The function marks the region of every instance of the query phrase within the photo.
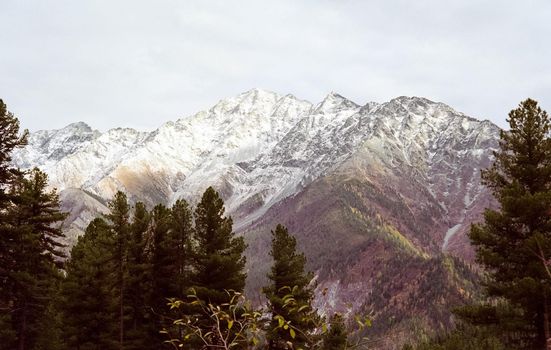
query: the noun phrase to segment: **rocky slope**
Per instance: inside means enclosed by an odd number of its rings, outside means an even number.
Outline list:
[[[333,92],[317,105],[286,95],[255,89],[225,100],[209,109],[164,125],[151,132],[141,132],[131,129],[113,129],[101,134],[83,123],[72,124],[61,130],[41,131],[31,134],[30,145],[14,154],[14,163],[23,168],[38,166],[50,175],[51,184],[59,189],[65,207],[72,210],[66,225],[72,242],[91,218],[106,210],[105,203],[118,189],[127,192],[131,199],[140,199],[151,205],[159,202],[170,203],[181,197],[194,202],[205,188],[212,185],[221,192],[238,231],[249,240],[249,292],[257,291],[263,280],[262,275],[268,265],[269,231],[278,221],[288,225],[297,237],[319,279],[319,303],[323,308],[350,312],[370,309],[382,318],[412,313],[408,305],[421,290],[437,280],[443,283],[456,301],[468,297],[469,271],[461,262],[443,257],[442,251],[470,260],[472,254],[465,233],[471,223],[480,218],[483,208],[493,205],[492,197],[480,183],[480,171],[491,163],[493,150],[497,148],[499,129],[490,122],[473,119],[443,104],[416,97],[399,97],[388,102],[359,105]],[[422,323],[431,326],[449,315],[430,311]],[[423,306],[432,310],[441,310],[434,297]],[[387,300],[376,294],[385,289]],[[459,267],[460,273],[449,266]]]

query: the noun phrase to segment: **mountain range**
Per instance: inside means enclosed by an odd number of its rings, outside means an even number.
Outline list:
[[[170,204],[182,197],[193,203],[209,185],[220,192],[226,203],[226,212],[234,219],[234,230],[245,237],[248,244],[248,294],[255,297],[265,281],[265,273],[269,267],[270,230],[279,222],[288,226],[308,258],[308,266],[316,277],[316,304],[323,312],[368,313],[375,319],[370,334],[382,349],[394,349],[406,341],[413,328],[431,330],[448,327],[453,321],[449,305],[462,303],[476,295],[478,274],[472,265],[473,252],[466,235],[470,225],[480,219],[485,208],[496,205],[489,191],[480,182],[480,170],[489,166],[499,145],[499,128],[490,122],[477,120],[440,103],[417,97],[399,97],[383,103],[357,104],[336,93],[330,93],[319,104],[254,88],[235,97],[224,99],[211,108],[163,125],[150,133],[123,127],[101,132],[82,122],[71,124],[62,129],[38,131],[31,134],[28,146],[15,152],[13,164],[25,169],[37,166],[48,174],[51,186],[59,190],[63,208],[71,212],[65,223],[68,245],[72,245],[91,219],[107,211],[107,203],[117,190],[125,191],[132,201],[140,200],[151,206],[159,203]]]

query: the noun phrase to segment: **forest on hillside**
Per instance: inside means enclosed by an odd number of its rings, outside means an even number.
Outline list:
[[[26,172],[12,166],[10,154],[27,143],[28,132],[20,130],[19,121],[0,99],[0,349],[80,349],[335,349],[377,349],[368,332],[372,326],[372,314],[326,314],[314,307],[314,275],[306,269],[306,256],[297,249],[297,240],[283,224],[272,228],[270,253],[272,264],[263,290],[265,304],[253,303],[244,292],[247,273],[244,237],[235,234],[231,217],[227,216],[221,195],[212,187],[207,188],[195,207],[181,198],[169,207],[162,204],[150,208],[138,200],[132,205],[124,192],[118,192],[109,203],[109,213],[93,219],[68,255],[60,241],[64,234],[62,224],[68,214],[61,210],[57,191],[49,189],[47,175],[38,168]],[[534,100],[527,99],[509,114],[509,130],[501,132],[500,151],[496,152],[493,166],[481,172],[483,181],[500,204],[498,209],[486,211],[483,222],[472,226],[469,237],[475,249],[484,292],[469,305],[454,305],[454,328],[445,332],[406,339],[404,349],[551,349],[550,313],[551,277],[551,118]]]

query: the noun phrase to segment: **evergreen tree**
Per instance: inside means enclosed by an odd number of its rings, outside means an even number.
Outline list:
[[[13,217],[16,217],[19,226],[27,226],[37,237],[38,248],[43,259],[49,263],[54,263],[57,267],[62,267],[61,260],[66,257],[63,249],[65,245],[59,241],[65,236],[62,230],[61,224],[68,214],[60,211],[60,207],[59,196],[55,190],[47,192],[48,180],[47,174],[35,167],[22,181],[22,185],[16,194],[15,201],[16,206],[11,207]]]
[[[129,308],[128,316],[126,342],[125,349],[142,349],[151,348],[151,341],[152,327],[155,327],[147,307],[148,297],[151,292],[151,274],[155,272],[152,271],[146,251],[147,240],[150,224],[150,215],[143,202],[138,202],[135,206],[131,224],[128,246],[128,291],[125,303]]]
[[[40,330],[36,338],[35,349],[46,350],[61,350],[65,349],[65,344],[63,336],[63,321],[60,306],[60,292],[61,286],[64,276],[62,272],[56,269],[54,272],[57,276],[57,277],[50,286],[50,299],[40,321]]]
[[[323,337],[323,350],[343,350],[347,348],[347,333],[345,324],[342,315],[335,313],[330,321],[329,328]]]
[[[193,230],[192,213],[186,201],[179,200],[169,209],[162,205],[157,205],[153,210],[151,228],[151,246],[152,292],[149,304],[155,311],[157,338],[159,329],[166,329],[176,335],[180,331],[173,327],[172,320],[181,318],[181,313],[189,310],[182,308],[175,310],[169,310],[167,303],[169,298],[183,299],[187,294],[187,289],[190,285],[190,274],[192,253],[191,246]]]
[[[171,208],[171,214],[170,227],[167,239],[165,242],[167,258],[165,261],[165,271],[168,275],[171,282],[171,294],[167,294],[166,296],[180,300],[185,299],[188,294],[188,290],[191,286],[190,279],[192,275],[193,253],[193,236],[194,232],[193,221],[193,214],[188,203],[184,200],[177,200]],[[182,319],[185,314],[193,314],[193,309],[183,305],[177,309],[173,309],[169,312],[165,311],[169,319]],[[175,327],[171,324],[165,324],[165,328],[172,334],[174,334],[181,338],[183,333],[182,327]]]
[[[167,317],[167,299],[176,292],[175,289],[176,282],[171,272],[170,263],[173,259],[169,253],[169,247],[168,238],[171,220],[171,213],[169,209],[163,205],[159,204],[153,208],[151,216],[150,238],[151,244],[150,250],[151,278],[151,293],[150,291],[148,306],[152,310],[151,319],[154,325],[153,328],[154,335],[151,336],[160,344],[162,339],[159,333],[160,330],[167,327],[172,322]]]
[[[224,204],[218,193],[210,186],[204,193],[195,211],[195,235],[197,242],[196,252],[194,256],[195,273],[193,277],[194,287],[199,298],[208,303],[219,305],[229,302],[229,297],[225,290],[233,290],[241,293],[245,286],[246,273],[244,272],[245,262],[244,251],[246,246],[242,237],[236,237],[232,229],[232,218],[224,216]]]
[[[193,214],[188,203],[184,200],[177,200],[174,204],[171,209],[170,240],[168,248],[173,259],[171,263],[172,267],[172,272],[177,284],[175,287],[176,293],[173,297],[182,298],[187,294],[187,290],[190,286],[189,282],[191,275],[191,270],[193,262],[193,238],[194,234],[193,219]]]
[[[174,280],[175,274],[173,276],[171,262],[174,258],[170,253],[171,246],[169,238],[169,234],[171,222],[171,211],[165,205],[159,204],[153,207],[151,225],[151,237],[152,245],[151,249],[152,289],[153,293],[152,298],[152,305],[157,313],[160,314],[166,309],[166,298],[173,296],[177,293],[175,285],[178,283]]]
[[[108,224],[102,218],[96,218],[88,226],[84,235],[78,239],[77,243],[71,251],[71,257],[67,264],[67,275],[62,284],[61,297],[61,306],[63,317],[63,335],[68,349],[95,350],[108,350],[117,348],[117,308],[116,297],[113,293],[113,272],[115,265],[114,257],[116,240]]]
[[[514,343],[523,348],[530,347],[543,348],[547,340],[547,348],[551,349],[551,336],[549,332],[549,304],[551,296],[551,277],[546,269],[551,255],[551,141],[549,137],[551,126],[549,115],[538,106],[536,101],[529,99],[521,103],[517,109],[510,111],[508,120],[511,130],[501,132],[500,151],[495,153],[495,161],[492,167],[482,172],[483,181],[493,192],[500,205],[499,210],[486,210],[483,224],[473,225],[470,232],[470,238],[476,250],[477,261],[487,268],[489,276],[486,287],[489,296],[508,300],[513,308],[520,308],[516,315],[522,319],[524,327],[507,333],[508,344]],[[504,325],[511,322],[510,318],[503,317],[503,313],[493,305],[485,305],[478,308],[463,311],[463,316],[476,323],[496,322]]]
[[[287,228],[278,224],[276,228],[272,233],[272,246],[270,254],[274,260],[271,271],[268,275],[271,284],[263,290],[268,300],[272,317],[268,332],[269,345],[270,349],[289,349],[287,342],[293,343],[294,348],[303,347],[312,341],[309,337],[319,318],[316,312],[311,306],[313,291],[310,285],[313,275],[304,271],[306,259],[303,253],[298,253],[296,249],[296,238],[289,234]],[[281,318],[300,331],[291,333],[288,329],[281,327]],[[288,306],[286,300],[290,293],[294,302],[293,308]]]
[[[61,223],[67,215],[59,211],[59,200],[56,191],[47,192],[47,178],[46,174],[35,168],[28,176],[22,179],[12,191],[12,205],[7,208],[6,215],[13,228],[10,232],[15,233],[11,238],[14,245],[11,253],[14,264],[10,269],[8,277],[12,279],[15,286],[12,292],[11,310],[13,326],[16,332],[18,349],[30,349],[37,346],[38,335],[42,332],[51,331],[52,324],[45,322],[49,316],[59,279],[59,268],[62,264],[60,259],[64,257],[62,250],[63,246],[59,241],[64,236],[61,229]]]
[[[108,220],[115,239],[114,262],[116,274],[115,283],[116,285],[118,304],[119,342],[119,348],[124,350],[125,328],[124,330],[126,312],[125,307],[127,278],[128,272],[127,266],[128,260],[128,248],[130,225],[129,219],[130,213],[130,207],[128,203],[127,195],[120,191],[115,194],[113,199],[109,204],[110,212],[106,217]]]
[[[21,147],[27,144],[28,133],[26,130],[21,134],[19,134],[19,121],[13,114],[9,112],[4,102],[0,98],[0,344],[6,344],[8,347],[16,341],[16,333],[12,326],[12,313],[14,302],[14,294],[18,287],[13,273],[17,264],[16,255],[18,237],[21,233],[20,229],[13,225],[13,220],[9,216],[7,210],[13,203],[11,201],[13,193],[10,196],[10,188],[13,184],[21,179],[22,173],[11,166],[11,154],[14,149]]]
[[[192,253],[192,236],[193,232],[192,213],[187,202],[178,199],[171,209],[169,209],[162,205],[157,205],[153,212],[152,236],[153,238],[152,260],[156,283],[157,297],[166,298],[181,298],[185,296],[189,283]],[[162,306],[166,306],[165,302]]]
[[[7,192],[7,185],[11,184],[13,180],[19,179],[22,175],[20,171],[11,165],[11,154],[14,149],[25,146],[28,140],[28,131],[24,130],[22,134],[19,134],[20,129],[19,125],[19,121],[12,113],[8,111],[5,103],[0,98],[0,208],[6,208],[6,202],[10,200],[10,197]]]

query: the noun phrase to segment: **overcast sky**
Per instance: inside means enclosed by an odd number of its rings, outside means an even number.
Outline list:
[[[166,121],[184,117],[211,106],[221,99],[257,87],[317,102],[332,90],[360,104],[370,101],[383,102],[400,95],[421,96],[446,103],[466,114],[504,126],[507,112],[527,97],[533,97],[551,112],[551,1],[441,1],[357,1],[351,0],[201,1],[114,1],[0,0],[0,97],[30,130],[61,127],[74,121],[84,121],[101,130],[119,126],[152,129]]]

